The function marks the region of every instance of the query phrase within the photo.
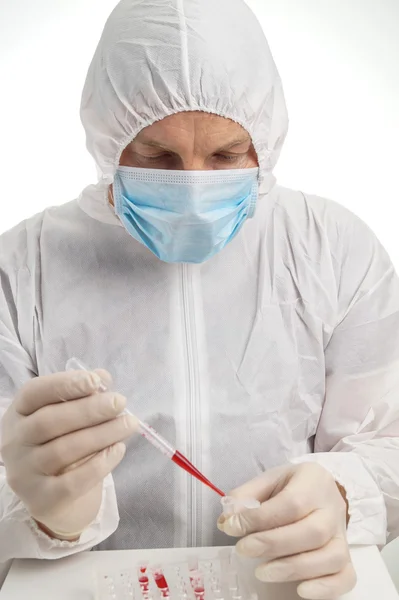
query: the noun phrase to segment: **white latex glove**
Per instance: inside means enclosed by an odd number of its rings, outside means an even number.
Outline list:
[[[101,370],[101,378],[96,372],[72,371],[33,379],[23,387],[2,420],[2,443],[1,452],[9,485],[24,504],[31,516],[52,537],[69,540],[78,539],[83,530],[93,522],[97,515],[101,504],[103,479],[119,464],[125,454],[125,445],[121,442],[137,431],[137,420],[131,416],[118,416],[125,407],[126,399],[117,393],[98,393],[102,379],[110,384],[110,375]]]
[[[297,465],[289,465],[273,469],[231,493],[233,497],[242,498],[254,497],[262,503],[260,508],[244,511],[239,514],[219,518],[218,527],[228,535],[242,538],[237,544],[237,553],[254,558],[262,557],[266,561],[256,569],[256,575],[259,580],[267,582],[278,582],[299,581],[298,593],[302,598],[317,600],[332,600],[354,588],[357,576],[352,565],[346,537],[347,505],[334,479],[328,471],[313,462]]]

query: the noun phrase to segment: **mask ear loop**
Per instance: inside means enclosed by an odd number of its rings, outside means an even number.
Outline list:
[[[260,171],[258,183],[258,191],[259,195],[265,195],[269,194],[274,187],[277,181],[272,171],[268,171],[264,172]]]
[[[103,188],[104,192],[103,202],[114,214],[115,212],[114,207],[110,200],[114,201],[113,187],[112,189],[114,179],[112,176],[108,175],[101,174],[99,167],[96,165],[97,172],[99,175],[99,182]]]
[[[118,173],[116,173],[114,177],[114,179],[112,183],[112,195],[114,207],[115,214],[119,217],[121,213],[122,209],[121,202],[122,191],[121,187],[121,183],[119,179]]]
[[[259,196],[259,187],[260,183],[259,180],[259,176],[254,182],[252,187],[250,205],[249,204],[248,219],[252,218],[255,214],[257,204]]]

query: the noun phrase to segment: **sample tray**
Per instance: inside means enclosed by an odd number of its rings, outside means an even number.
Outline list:
[[[204,600],[212,600],[226,594],[225,600],[229,600],[240,593],[243,600],[255,598],[256,593],[259,600],[298,600],[295,584],[262,584],[253,577],[254,561],[237,561],[233,556],[230,563],[229,548],[133,550],[108,552],[87,552],[67,558],[49,561],[41,560],[15,560],[0,593],[0,600],[97,600],[104,591],[104,578],[112,579],[112,585],[107,584],[106,593],[115,594],[113,600],[125,600],[127,593],[133,592],[134,600],[142,600],[143,594],[137,578],[137,568],[143,561],[148,563],[148,569],[160,564],[168,584],[170,600],[179,600],[181,578],[186,582],[187,600],[200,600],[192,588],[188,569],[192,557],[198,556],[204,577]],[[358,584],[355,590],[344,596],[341,600],[374,600],[379,597],[388,600],[398,600],[399,598],[378,550],[374,547],[351,548],[352,557],[358,576]],[[163,600],[163,594],[156,585],[151,571],[150,585],[154,600]],[[212,588],[212,570],[220,580],[222,592]],[[238,584],[238,593],[231,579],[236,571]],[[129,578],[132,583],[130,591]]]

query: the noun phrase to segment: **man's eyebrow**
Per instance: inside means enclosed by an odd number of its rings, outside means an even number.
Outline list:
[[[243,137],[239,138],[236,139],[224,145],[217,150],[216,149],[216,153],[232,149],[233,147],[244,144],[244,143],[251,142],[251,138],[248,136],[244,138]]]
[[[215,151],[216,153],[232,149],[233,147],[244,144],[244,143],[251,142],[251,138],[248,136],[245,137],[237,138],[224,145]],[[165,150],[166,151],[171,152],[171,149],[161,143],[154,140],[141,140],[137,139],[136,141],[141,144],[147,146]]]
[[[168,151],[171,149],[164,145],[159,142],[148,140],[143,140],[135,139],[137,140],[132,140],[142,144],[140,145],[144,145],[161,149]]]

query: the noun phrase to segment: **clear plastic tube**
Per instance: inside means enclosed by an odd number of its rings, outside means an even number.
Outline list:
[[[176,452],[176,450],[157,432],[148,424],[138,419],[139,430],[140,434],[156,448],[165,455],[169,458],[172,459]],[[126,414],[132,414],[128,410]]]
[[[231,496],[225,496],[221,498],[221,502],[224,516],[226,516],[239,513],[247,509],[255,509],[260,507],[260,502],[253,498],[238,499]]]

